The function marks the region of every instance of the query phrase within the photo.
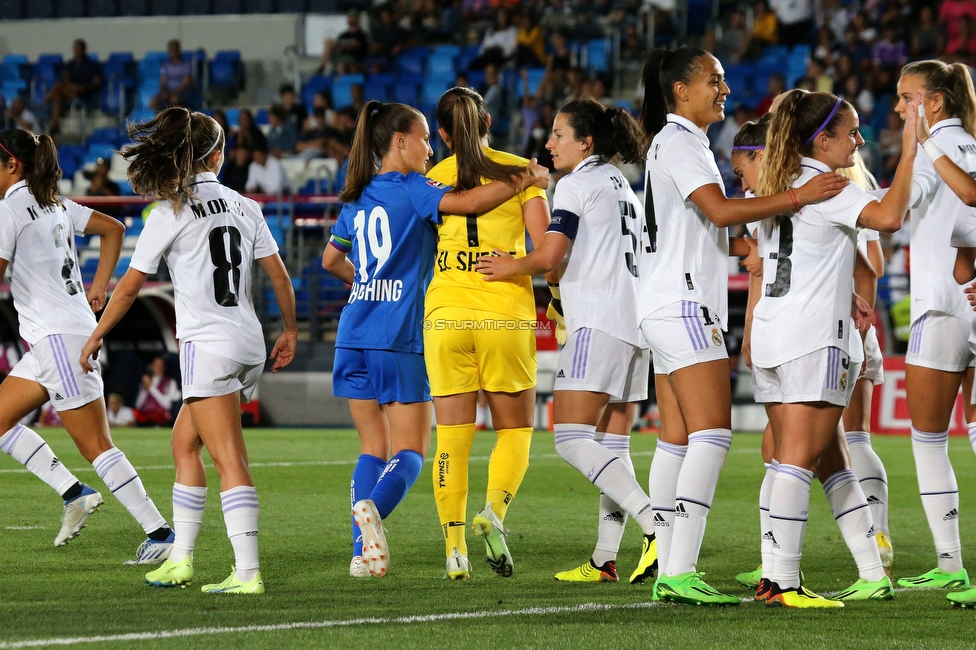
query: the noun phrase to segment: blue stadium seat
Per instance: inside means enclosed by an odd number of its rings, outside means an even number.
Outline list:
[[[270,124],[269,119],[269,111],[265,108],[260,108],[254,115],[254,120],[256,125],[261,126]]]
[[[119,259],[112,277],[120,277],[125,274],[129,267],[131,261],[131,257],[121,257]]]
[[[69,159],[80,160],[86,152],[86,147],[79,145],[72,145],[67,144],[58,146],[58,151],[59,161],[63,161]]]
[[[390,83],[374,79],[377,75],[373,75],[366,83],[364,87],[364,96],[367,101],[371,100],[375,100],[388,103],[390,94]]]
[[[418,104],[419,95],[418,90],[418,84],[400,81],[393,86],[393,99],[398,102],[413,106]]]
[[[149,13],[148,0],[125,0],[120,4],[119,13],[120,16],[144,16]]]
[[[19,19],[24,17],[23,4],[22,0],[0,0],[0,15],[1,15],[8,19]]]
[[[270,13],[274,12],[274,5],[273,0],[245,0],[244,2],[245,12],[250,14],[257,13]]]
[[[100,158],[110,160],[116,148],[115,144],[100,142],[88,144],[86,153],[83,159],[85,164],[91,162],[95,162]]]
[[[232,107],[224,110],[227,121],[229,126],[236,128],[238,126],[241,109]]]
[[[396,70],[403,73],[424,74],[425,58],[419,55],[403,53],[396,59],[395,66]]]
[[[239,14],[243,13],[243,0],[215,0],[213,10],[215,14]]]
[[[349,74],[338,76],[333,83],[332,89],[333,105],[335,109],[339,109],[352,104],[351,90],[351,86],[355,84],[364,85],[366,80],[362,74]]]
[[[63,56],[58,53],[48,53],[46,54],[41,54],[38,58],[37,65],[44,66],[51,66],[63,64]]]
[[[157,16],[164,15],[178,15],[180,12],[180,4],[179,0],[151,0],[151,15]],[[190,0],[191,4],[194,0]]]
[[[20,64],[3,62],[4,63],[0,63],[0,82],[11,81],[22,81],[20,74]]]
[[[111,17],[117,15],[117,6],[115,0],[89,0],[88,15],[91,17]],[[124,0],[124,4],[128,4],[128,0]]]
[[[780,62],[788,56],[790,51],[788,46],[782,45],[768,45],[763,47],[761,55],[758,62],[759,64]]]
[[[120,138],[118,130],[114,127],[107,127],[94,129],[88,139],[88,144],[97,143],[106,143],[114,146],[120,144]]]
[[[482,87],[485,83],[485,74],[483,70],[477,71],[469,71],[465,72],[468,78],[469,85],[473,88],[478,88]]]
[[[59,18],[77,18],[86,16],[85,5],[84,0],[59,0],[57,14]],[[32,4],[35,0],[30,0]]]
[[[3,57],[2,62],[5,64],[9,64],[20,65],[28,63],[28,58],[26,54],[8,54]]]
[[[748,65],[730,65],[725,68],[725,80],[731,91],[731,96],[734,101],[741,101],[741,99],[752,94],[751,79],[752,67]]]
[[[528,90],[530,95],[535,95],[538,90],[546,71],[546,68],[527,68],[526,70],[528,78]],[[515,80],[516,88],[516,97],[521,98],[523,95],[523,84],[521,79]]]
[[[471,61],[479,55],[479,45],[470,45],[462,49],[457,59],[457,68],[460,70],[467,70]]]
[[[587,68],[589,72],[605,72],[609,71],[611,46],[609,40],[605,38],[589,40],[586,45],[587,63]]]
[[[127,121],[131,123],[144,123],[149,121],[155,117],[156,112],[151,109],[141,107],[133,110],[128,116]]]
[[[221,88],[235,91],[241,89],[244,84],[244,73],[242,61],[228,58],[221,59],[215,59],[210,62],[210,86],[214,88]]]
[[[449,44],[436,45],[432,54],[434,56],[444,56],[452,58],[455,58],[461,54],[461,48],[459,45]]]
[[[46,19],[54,17],[54,4],[53,0],[27,0],[26,5],[26,9],[24,17],[28,19]]]
[[[435,78],[451,77],[452,79],[456,74],[456,66],[454,57],[446,54],[440,54],[436,52],[427,60],[426,72],[428,77]]]
[[[428,79],[422,88],[421,104],[425,106],[435,106],[443,93],[452,86],[453,78],[449,81],[432,79]],[[433,131],[433,126],[430,127]]]
[[[314,75],[308,79],[302,88],[301,94],[303,103],[311,110],[312,103],[314,95],[319,92],[331,92],[332,84],[332,77],[323,75]]]

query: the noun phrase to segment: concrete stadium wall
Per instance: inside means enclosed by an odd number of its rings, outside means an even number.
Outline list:
[[[109,53],[131,51],[138,60],[148,51],[165,51],[168,39],[180,39],[185,50],[203,48],[210,55],[220,50],[240,50],[246,60],[280,60],[286,47],[301,44],[304,39],[304,20],[301,14],[262,14],[258,15],[135,17],[0,21],[0,56],[10,53],[24,53],[33,61],[42,53],[60,53],[70,59],[73,39],[85,38],[89,50],[104,59]]]
[[[346,399],[333,397],[332,372],[282,372],[275,374],[267,372],[262,375],[259,389],[262,409],[268,417],[272,426],[352,427],[352,421]]]

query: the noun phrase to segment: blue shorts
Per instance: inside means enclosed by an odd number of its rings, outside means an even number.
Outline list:
[[[423,354],[395,352],[384,350],[336,348],[333,373],[333,390],[336,397],[367,400],[376,399],[380,405],[392,403],[410,403],[431,401],[430,388]]]

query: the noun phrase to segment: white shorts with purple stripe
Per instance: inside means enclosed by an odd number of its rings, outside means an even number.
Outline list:
[[[191,341],[181,342],[180,359],[183,400],[227,395],[240,391],[242,402],[249,402],[263,372],[264,364],[251,365],[239,363],[203,349]]]
[[[909,342],[905,363],[911,365],[949,372],[961,372],[973,364],[974,358],[972,346],[973,330],[973,318],[961,318],[945,312],[930,310],[914,321],[911,326]]]
[[[655,373],[668,374],[686,367],[721,359],[729,359],[725,344],[722,324],[716,314],[703,305],[693,301],[680,301],[662,307],[644,319],[641,325],[641,330],[651,349]]]
[[[772,368],[753,367],[756,401],[763,403],[805,403],[824,402],[843,407],[847,406],[860,373],[861,362],[851,362],[848,354],[838,348],[826,347]]]
[[[609,394],[611,403],[627,403],[646,399],[649,375],[650,354],[648,350],[639,348],[601,331],[589,328],[580,328],[569,335],[567,342],[560,353],[554,391],[583,391]]]
[[[98,361],[92,361],[94,371],[86,374],[81,367],[80,362],[81,351],[88,340],[88,336],[72,334],[55,334],[42,339],[26,353],[8,375],[38,383],[48,391],[52,403],[57,411],[71,410],[85,405],[97,399],[103,398],[104,388]]]

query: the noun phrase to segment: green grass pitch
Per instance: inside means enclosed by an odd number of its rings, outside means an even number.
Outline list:
[[[696,648],[971,648],[976,642],[976,613],[949,607],[942,591],[899,592],[891,603],[850,603],[844,610],[825,612],[770,610],[751,602],[726,610],[650,604],[650,589],[625,583],[574,585],[554,582],[552,575],[586,560],[596,539],[597,489],[555,455],[551,433],[536,433],[529,472],[507,518],[516,574],[508,580],[494,575],[483,561],[481,540],[467,533],[474,574],[468,582],[445,581],[443,544],[433,501],[429,464],[406,500],[386,522],[392,560],[387,578],[348,578],[350,549],[348,485],[359,442],[350,430],[247,430],[247,441],[261,503],[261,559],[268,593],[261,597],[203,595],[196,585],[224,579],[233,560],[220,512],[217,477],[210,469],[211,489],[195,559],[196,584],[188,589],[157,589],[143,583],[146,567],[123,566],[144,536],[111,495],[77,540],[58,550],[51,545],[59,527],[60,499],[6,456],[0,454],[0,648],[27,647],[25,642],[72,638],[86,648],[206,648],[411,647]],[[734,584],[734,573],[754,568],[759,561],[757,495],[763,473],[758,434],[736,434],[711,514],[699,566],[712,586],[747,598],[751,592]],[[918,495],[909,438],[875,437],[874,445],[888,467],[896,577],[921,573],[935,566],[935,556]],[[803,564],[808,586],[821,593],[841,589],[856,580],[856,570],[816,482]],[[166,430],[121,430],[114,434],[167,518],[173,477]],[[965,554],[975,553],[976,460],[966,438],[952,438],[949,448],[961,489],[961,527]],[[481,507],[493,434],[479,432],[473,452],[468,519]],[[83,480],[107,492],[62,430],[43,431],[57,454]],[[640,531],[631,521],[617,562],[622,577],[629,576],[639,553]],[[655,437],[635,434],[633,452],[638,478],[645,484]],[[219,630],[247,626],[275,626],[266,630]]]

